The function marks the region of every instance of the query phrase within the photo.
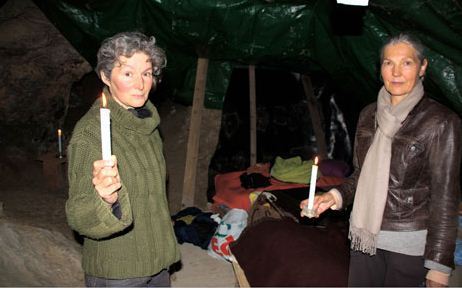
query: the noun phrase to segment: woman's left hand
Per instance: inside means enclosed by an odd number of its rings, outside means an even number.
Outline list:
[[[431,269],[427,272],[426,279],[426,286],[429,287],[446,287],[448,286],[449,278],[450,275],[436,270]]]
[[[330,193],[328,192],[323,194],[315,196],[314,201],[313,210],[316,211],[316,217],[319,217],[319,215],[331,207],[336,204],[335,201],[334,196]],[[303,211],[308,204],[308,199],[304,199],[306,200],[301,201],[299,206],[302,211]],[[301,217],[305,216],[301,211]]]
[[[426,287],[448,287],[448,285],[443,284],[427,279],[426,280]]]

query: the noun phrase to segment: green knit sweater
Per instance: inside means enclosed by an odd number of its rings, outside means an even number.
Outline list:
[[[69,198],[66,204],[66,212],[69,225],[84,237],[83,257],[82,264],[85,273],[94,276],[115,279],[121,279],[154,275],[179,260],[179,251],[171,222],[166,195],[166,172],[161,139],[157,128],[160,121],[156,108],[148,101],[145,106],[153,113],[152,117],[141,119],[136,117],[113,100],[109,98],[108,107],[111,111],[111,132],[112,154],[117,156],[119,173],[123,187],[118,191],[122,215],[120,220],[112,214],[111,207],[100,198],[92,184],[92,163],[96,160],[102,159],[99,114],[100,100],[96,101],[90,109],[76,125],[68,149],[68,158]]]

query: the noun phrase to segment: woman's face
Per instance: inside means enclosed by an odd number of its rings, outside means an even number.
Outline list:
[[[125,108],[138,108],[143,106],[146,102],[148,98],[149,92],[153,84],[152,64],[149,58],[145,53],[137,52],[133,56],[129,57],[120,56],[111,73],[110,80],[101,72],[101,78],[108,87],[115,101]]]
[[[387,45],[384,50],[383,61],[381,65],[381,73],[386,90],[393,96],[402,99],[409,93],[410,93],[416,84],[420,76],[424,76],[427,65],[427,60],[424,60],[422,64],[418,58],[415,49],[408,43],[401,42],[401,43]]]

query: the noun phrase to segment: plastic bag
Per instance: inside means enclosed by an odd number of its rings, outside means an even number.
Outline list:
[[[220,223],[210,242],[208,249],[208,254],[213,257],[219,259],[223,259],[229,261],[232,259],[229,249],[229,244],[237,239],[240,235],[246,226],[247,222],[248,215],[246,211],[242,209],[235,208],[230,210],[227,214],[225,214]]]

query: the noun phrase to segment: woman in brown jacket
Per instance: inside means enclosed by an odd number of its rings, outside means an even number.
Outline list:
[[[425,96],[422,81],[428,64],[422,44],[409,34],[400,34],[389,39],[383,47],[381,55],[381,74],[384,84],[378,95],[377,102],[366,106],[360,114],[356,132],[353,164],[355,169],[353,173],[343,185],[315,197],[313,208],[318,215],[329,209],[340,209],[354,203],[351,214],[349,236],[351,243],[349,286],[446,286],[452,270],[457,229],[457,215],[460,191],[459,186],[461,151],[461,125],[459,117],[449,109]],[[301,209],[307,205],[307,199],[300,203]]]

